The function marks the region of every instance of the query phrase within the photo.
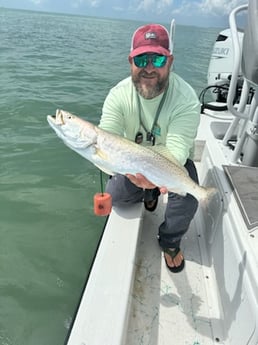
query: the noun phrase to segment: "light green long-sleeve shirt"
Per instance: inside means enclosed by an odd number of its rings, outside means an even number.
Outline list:
[[[169,85],[166,97],[158,118],[157,122],[160,132],[155,138],[156,149],[161,153],[168,155],[170,152],[183,166],[188,158],[193,158],[194,143],[200,119],[200,104],[197,96],[192,87],[176,74],[172,71],[169,78]],[[130,76],[120,82],[114,87],[110,91],[104,103],[99,127],[108,131],[125,137],[135,142],[136,133],[140,131],[146,139],[146,134],[145,130],[150,131],[152,127],[158,107],[162,98],[162,94],[152,99],[145,99],[140,96],[138,96]],[[139,97],[140,103],[137,99]]]

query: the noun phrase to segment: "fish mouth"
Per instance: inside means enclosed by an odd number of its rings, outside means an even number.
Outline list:
[[[59,126],[65,125],[65,123],[63,115],[62,110],[57,109],[55,115],[48,115],[47,118],[50,124],[55,125],[61,125]]]

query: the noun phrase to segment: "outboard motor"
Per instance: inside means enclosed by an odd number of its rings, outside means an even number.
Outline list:
[[[214,45],[209,65],[207,78],[208,80],[208,86],[211,87],[213,94],[213,99],[217,102],[222,102],[226,103],[227,99],[228,90],[229,84],[231,79],[234,53],[233,48],[230,29],[226,29],[221,32],[218,36]],[[242,47],[243,32],[239,30],[238,33],[240,44]],[[240,69],[239,76],[239,84],[242,84],[242,74]]]
[[[208,86],[201,92],[200,96],[200,100],[202,104],[202,110],[207,109],[218,111],[223,111],[227,110],[227,99],[230,82],[231,80],[234,57],[233,45],[231,35],[231,29],[226,29],[221,31],[217,37],[216,41],[214,45],[209,65],[207,78]],[[237,85],[234,100],[234,104],[238,103],[241,93],[243,84],[243,80],[242,71],[240,70],[239,72]],[[207,104],[204,99],[206,94],[207,90],[211,91],[213,101],[222,104]],[[242,46],[244,31],[238,28],[238,37],[240,46]],[[250,97],[249,104],[253,95],[250,91]]]

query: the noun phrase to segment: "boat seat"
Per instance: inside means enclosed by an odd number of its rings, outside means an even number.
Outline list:
[[[251,83],[258,85],[258,0],[250,0],[248,6],[248,19],[246,27],[244,32],[243,43],[243,49],[241,65],[242,71],[245,78]]]
[[[223,168],[231,184],[235,194],[238,205],[243,217],[246,226],[249,231],[253,231],[258,229],[258,216],[257,212],[258,206],[258,167],[236,166],[228,165],[224,165]]]

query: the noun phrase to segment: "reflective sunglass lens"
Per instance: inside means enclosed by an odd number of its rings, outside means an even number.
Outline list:
[[[132,59],[134,59],[134,63],[138,68],[142,68],[147,66],[148,62],[148,58],[147,55],[139,55],[137,56],[136,56]]]
[[[163,67],[166,63],[167,59],[167,57],[162,55],[154,55],[152,58],[152,63],[154,67],[159,68]]]
[[[167,56],[155,54],[143,54],[141,55],[136,56],[132,59],[134,60],[134,64],[139,68],[143,68],[147,66],[150,60],[155,69],[156,68],[160,68],[164,66],[165,66],[167,60]]]

